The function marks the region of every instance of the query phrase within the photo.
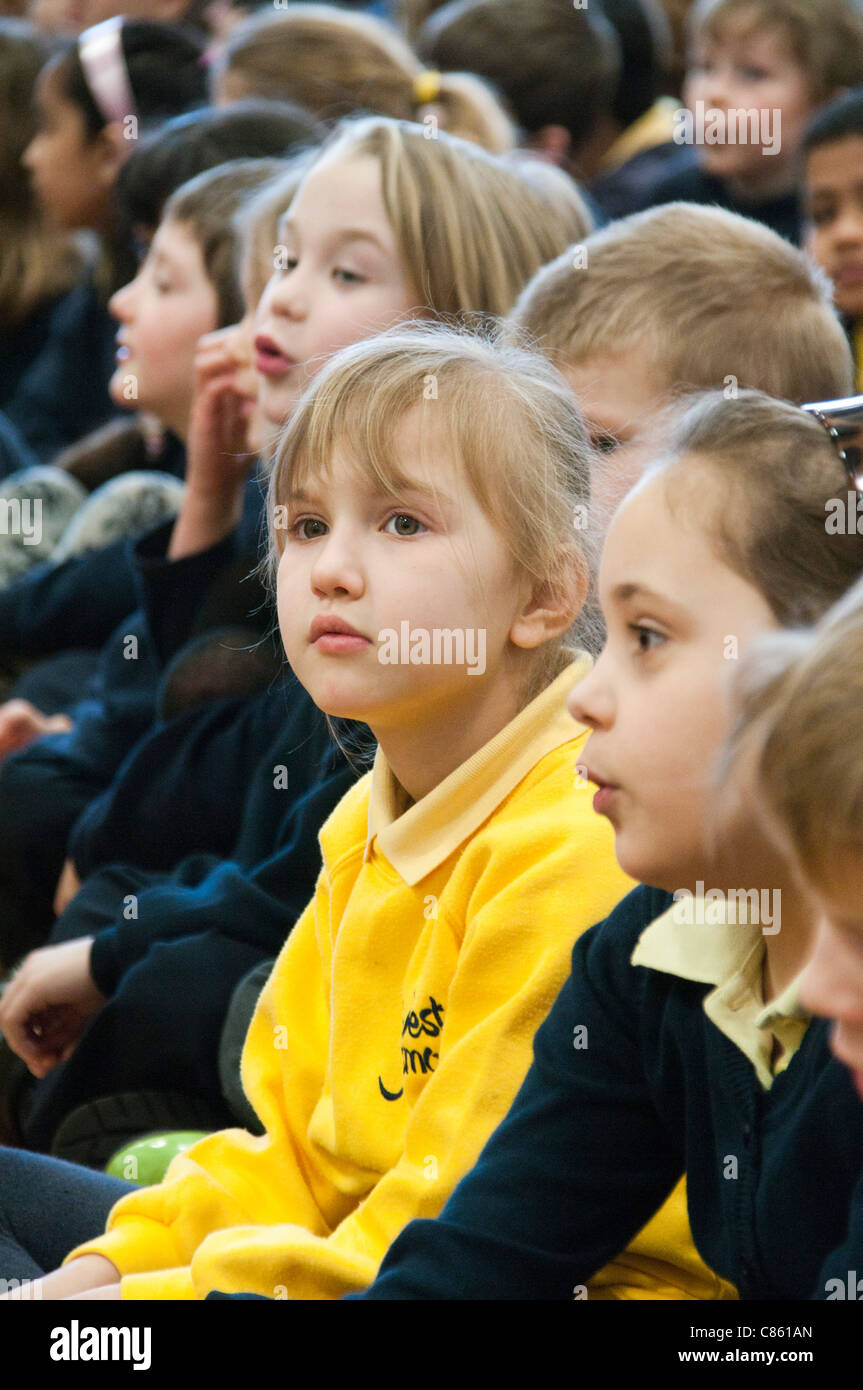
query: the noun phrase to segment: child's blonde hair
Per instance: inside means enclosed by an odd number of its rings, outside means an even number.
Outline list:
[[[690,42],[703,38],[721,40],[730,25],[740,26],[742,32],[779,31],[787,41],[796,62],[809,82],[813,105],[819,104],[842,88],[858,85],[863,73],[863,7],[858,0],[698,0],[689,13],[688,26]]]
[[[325,4],[302,4],[279,13],[257,14],[236,28],[213,70],[216,87],[233,98],[240,94],[291,100],[327,121],[358,111],[374,112],[404,120],[421,120],[426,112],[450,131],[498,153],[516,144],[516,130],[491,88],[471,73],[427,73],[407,42],[390,24],[366,14],[355,14]]]
[[[239,245],[239,275],[247,310],[258,303],[275,266],[279,224],[295,195],[304,174],[313,160],[316,151],[312,148],[283,161],[279,172],[248,199],[234,216]]]
[[[541,356],[503,340],[498,330],[489,326],[482,334],[427,323],[400,327],[342,350],[317,374],[279,438],[269,489],[270,577],[274,580],[282,545],[281,507],[311,474],[326,473],[338,445],[387,492],[396,496],[405,479],[398,466],[396,435],[408,411],[420,411],[421,433],[455,460],[465,482],[511,552],[517,572],[530,576],[535,586],[572,600],[574,622],[587,581],[587,562],[576,519],[587,511],[592,448],[574,396],[556,370]],[[539,648],[521,701],[526,704],[574,657],[575,645],[569,632]]]
[[[624,218],[598,230],[541,270],[523,292],[510,318],[558,363],[576,363],[596,355],[636,349],[648,370],[669,390],[728,385],[751,387],[800,403],[849,395],[853,386],[853,362],[847,339],[833,306],[829,280],[809,258],[765,226],[722,209],[675,202]]]
[[[574,238],[586,235],[592,221],[575,185],[562,176],[555,181],[523,175],[518,164],[493,156],[472,143],[444,133],[429,141],[419,125],[378,117],[363,117],[343,121],[321,148],[321,155],[372,156],[380,162],[383,201],[401,251],[404,267],[418,296],[433,314],[506,314],[531,276]]]
[[[206,273],[217,294],[219,327],[226,326],[239,320],[244,313],[237,267],[237,230],[233,218],[253,192],[284,170],[284,160],[270,159],[234,160],[205,171],[181,186],[166,202],[162,216],[163,221],[174,220],[186,227],[199,245]]]
[[[834,533],[826,529],[830,498],[845,497],[848,485],[846,470],[826,429],[810,413],[756,391],[744,391],[730,400],[719,391],[696,394],[678,415],[662,456],[646,471],[645,478],[663,474],[672,511],[701,520],[723,562],[761,593],[781,627],[792,627],[816,621],[853,583],[863,570],[863,535]]]
[[[722,780],[729,782],[745,759],[770,828],[783,850],[793,855],[813,879],[830,872],[840,854],[863,849],[863,724],[860,713],[863,690],[863,581],[859,581],[811,630],[773,634],[754,645],[743,659],[734,684],[739,717],[727,745]]]

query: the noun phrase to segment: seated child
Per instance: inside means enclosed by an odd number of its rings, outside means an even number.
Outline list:
[[[77,706],[74,732],[53,735],[6,757],[0,771],[4,820],[0,843],[0,900],[3,906],[0,934],[0,959],[8,967],[28,945],[43,939],[51,919],[51,904],[70,828],[88,801],[106,784],[130,748],[152,722],[158,672],[139,622],[130,616],[106,647],[92,690]],[[283,168],[282,161],[237,161],[206,172],[179,190],[168,203],[162,223],[138,277],[113,301],[121,320],[122,354],[112,379],[119,399],[131,382],[136,405],[157,411],[178,437],[185,434],[192,397],[194,353],[199,334],[237,316],[239,295],[233,263],[234,230],[230,217],[252,190]],[[45,733],[44,718],[34,709],[28,730],[19,719],[13,735],[19,743]]]
[[[265,286],[258,313],[259,413],[271,430],[288,417],[304,389],[335,348],[411,315],[504,314],[538,266],[588,229],[575,188],[535,188],[517,169],[452,136],[427,140],[421,127],[377,118],[344,123],[310,165],[298,189],[283,190],[287,211],[277,235],[264,228],[256,273],[247,282],[249,309],[260,291],[261,265],[271,268],[275,240],[280,266]],[[213,867],[181,862],[202,852],[240,858],[245,873],[287,850],[281,794],[263,824],[275,838],[266,845],[260,832],[254,842],[258,857],[250,860],[247,803],[253,770],[274,766],[270,746],[286,716],[284,690],[256,699],[255,739],[249,740],[250,711],[238,711],[238,741],[227,756],[228,731],[220,729],[219,758],[213,763],[208,713],[175,729],[156,727],[130,755],[119,777],[70,833],[69,854],[81,858],[81,877],[132,859],[131,870],[175,871],[190,903]],[[178,578],[193,565],[215,572],[231,554],[249,469],[235,432],[250,404],[243,347],[248,312],[239,333],[203,340],[195,410],[201,441],[190,449],[187,498],[174,529],[144,539],[136,549],[154,587],[149,614],[150,655],[164,666],[162,635],[169,628],[173,645],[189,604]],[[28,1000],[31,1012],[63,1003],[65,990],[87,999],[87,1011],[76,1015],[77,1028],[92,1019],[83,1055],[45,1089],[44,1112],[38,1093],[24,1137],[43,1145],[70,1103],[106,1096],[105,1086],[139,1087],[151,1066],[152,1086],[165,1086],[162,1059],[149,1048],[129,1052],[128,1071],[110,1040],[132,992],[139,1019],[145,972],[151,970],[152,1023],[164,1028],[163,950],[145,962],[140,948],[105,970],[108,941],[94,944],[91,961],[100,989],[92,988],[90,940],[115,926],[128,939],[116,877],[112,881],[113,917],[106,922],[104,895],[95,913],[89,892],[61,933],[87,939],[71,964],[69,952],[42,952],[22,968],[38,980],[39,998]],[[0,775],[0,784],[30,796],[34,762],[55,778],[73,775],[43,743],[34,748],[29,768],[22,755]],[[255,941],[267,941],[274,956],[282,944],[286,914],[276,903]],[[201,1046],[189,1060],[215,1091],[215,1055],[202,1028]],[[164,923],[157,906],[138,925],[138,938],[158,948]],[[8,828],[0,813],[0,843],[14,873],[20,815]],[[35,1074],[44,1076],[49,1065],[27,1054]],[[248,898],[244,885],[235,884],[237,911]],[[255,935],[254,923],[244,922],[233,934]],[[33,867],[18,894],[33,892]],[[171,921],[178,921],[180,903],[170,898]],[[281,880],[268,869],[263,881],[272,886]],[[197,934],[197,916],[189,914],[189,934]],[[183,1038],[191,1031],[192,1017],[182,1021]],[[114,1005],[99,1016],[107,994]],[[364,208],[360,237],[357,207]],[[27,1011],[19,1021],[26,1037]],[[279,873],[290,871],[282,856]]]
[[[759,220],[797,244],[802,237],[799,200],[799,147],[808,121],[818,107],[846,87],[863,82],[863,11],[854,0],[698,0],[690,13],[690,52],[683,94],[684,104],[673,139],[680,142],[679,169],[664,174],[644,193],[643,207],[682,199],[718,205]]]
[[[601,6],[573,5],[566,0],[464,0],[443,6],[428,18],[417,40],[421,55],[433,68],[467,70],[487,80],[503,95],[518,125],[522,141],[542,157],[559,165],[574,177],[590,180],[595,174],[616,133],[612,107],[621,69],[620,43]]]
[[[124,243],[135,244],[143,258],[161,219],[166,201],[181,184],[227,160],[280,157],[316,138],[318,128],[311,118],[283,103],[250,103],[226,111],[198,110],[172,120],[140,141],[120,171],[116,185],[117,216]],[[78,650],[95,655],[120,621],[137,606],[135,574],[124,540],[35,570],[0,592],[0,679],[15,681],[22,661]],[[65,492],[72,491],[75,506],[80,498],[79,480],[89,492],[120,472],[155,467],[182,475],[185,465],[184,451],[176,438],[159,430],[154,420],[137,413],[131,421],[127,411],[134,401],[122,400],[124,415],[64,451],[54,462],[64,473]],[[116,371],[116,322],[112,319],[111,374]],[[25,694],[31,701],[35,695],[29,675]]]
[[[82,272],[82,257],[70,234],[44,225],[21,156],[35,133],[36,120],[31,97],[39,71],[48,57],[48,46],[38,31],[24,21],[0,17],[0,175],[3,191],[3,253],[0,265],[0,410],[14,394],[21,379],[42,348],[54,313],[63,296],[72,289]],[[4,457],[0,462],[0,477],[10,470]]]
[[[59,1297],[112,1284],[112,1295],[164,1298],[201,1297],[214,1287],[328,1299],[368,1285],[388,1244],[413,1214],[436,1212],[514,1096],[528,1063],[532,1033],[563,980],[573,937],[628,885],[576,769],[583,737],[562,704],[588,662],[569,646],[568,633],[587,589],[584,553],[571,517],[587,496],[590,448],[578,409],[562,378],[540,357],[491,340],[420,326],[346,348],[319,371],[281,436],[269,494],[280,630],[291,667],[324,712],[367,722],[380,743],[373,770],[347,794],[320,832],[324,865],[314,895],[279,957],[252,1022],[243,1059],[244,1085],[266,1133],[258,1139],[235,1129],[211,1135],[174,1163],[162,1185],[129,1194],[113,1215],[110,1233],[75,1250],[68,1266],[43,1280],[44,1296]],[[32,1226],[17,1253],[4,1235],[0,1269],[13,1278],[44,1271],[60,1245],[93,1236],[124,1184],[38,1156],[1,1150],[0,1199],[10,1213],[24,1172],[55,1224],[47,1245]]]
[[[804,171],[804,211],[807,249],[832,281],[836,306],[844,321],[853,347],[857,376],[857,391],[863,390],[863,343],[861,337],[863,314],[863,87],[858,87],[842,96],[819,112],[808,128],[803,143]]]
[[[601,535],[617,503],[640,474],[650,443],[651,424],[676,396],[696,388],[718,388],[732,398],[740,388],[749,387],[798,403],[844,397],[852,388],[851,356],[826,283],[805,255],[765,227],[722,209],[677,204],[636,214],[597,231],[538,272],[523,293],[510,317],[557,365],[575,390],[601,455],[592,478],[592,516]]]
[[[863,1110],[847,1069],[830,1053],[828,1023],[810,1019],[797,998],[796,981],[812,950],[818,916],[787,861],[764,831],[750,796],[738,796],[716,816],[716,769],[731,720],[727,683],[735,662],[761,635],[815,621],[863,571],[863,537],[824,530],[829,499],[847,492],[847,471],[821,423],[794,407],[748,391],[731,401],[714,391],[692,401],[656,463],[618,509],[607,535],[599,584],[609,639],[592,672],[573,689],[567,707],[592,730],[582,755],[596,810],[612,823],[620,865],[643,882],[609,917],[577,940],[569,980],[535,1038],[533,1065],[508,1116],[436,1221],[414,1222],[402,1233],[365,1296],[375,1298],[569,1298],[624,1246],[685,1172],[692,1233],[701,1256],[746,1299],[825,1298],[825,1272],[843,1265],[851,1205],[863,1165]]]
[[[45,462],[113,414],[106,387],[112,371],[112,330],[106,303],[112,289],[125,282],[132,270],[131,248],[119,239],[112,193],[120,168],[134,148],[135,140],[149,125],[200,104],[205,95],[205,74],[200,62],[203,45],[188,33],[141,21],[116,20],[110,31],[111,46],[106,57],[101,47],[105,31],[88,30],[43,67],[37,85],[38,131],[22,156],[39,203],[52,225],[67,230],[89,228],[102,240],[102,261],[65,301],[52,322],[49,339],[6,406],[7,413],[35,453]]]
[[[733,772],[742,764],[749,769],[766,829],[782,852],[792,857],[801,883],[813,902],[818,922],[809,962],[798,981],[801,1007],[836,1021],[829,1040],[832,1051],[849,1069],[857,1093],[863,1101],[863,929],[861,922],[861,759],[858,748],[859,703],[863,673],[863,582],[858,582],[814,628],[767,638],[750,649],[738,675],[738,699],[741,710],[728,760]],[[858,1263],[863,1247],[858,1243],[854,1253]]]

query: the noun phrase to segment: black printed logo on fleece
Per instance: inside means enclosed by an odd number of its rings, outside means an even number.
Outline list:
[[[417,1011],[411,1010],[405,1018],[401,1032],[401,1038],[420,1039],[424,1036],[435,1038],[442,1032],[444,1007],[435,1000],[433,996],[429,996],[429,1007]],[[402,1074],[426,1074],[434,1071],[439,1054],[428,1044],[421,1051],[402,1044]],[[379,1074],[378,1081],[381,1094],[386,1101],[395,1101],[403,1095],[403,1086],[397,1091],[390,1091],[384,1084]]]

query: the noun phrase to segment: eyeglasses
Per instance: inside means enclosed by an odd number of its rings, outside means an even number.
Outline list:
[[[824,402],[807,403],[801,408],[815,416],[828,432],[846,471],[851,489],[863,494],[863,395]]]

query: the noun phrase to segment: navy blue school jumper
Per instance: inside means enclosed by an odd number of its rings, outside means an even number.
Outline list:
[[[535,1037],[533,1064],[508,1115],[436,1220],[413,1220],[392,1245],[371,1288],[354,1297],[373,1299],[572,1299],[574,1291],[624,1248],[686,1173],[691,1228],[700,1255],[714,1271],[736,1286],[742,1299],[827,1299],[850,1271],[863,1269],[863,1107],[846,1068],[828,1051],[829,1021],[812,1019],[787,1065],[765,1092],[745,1054],[705,1014],[701,1005],[711,986],[629,962],[643,930],[672,905],[669,894],[643,886],[631,892],[605,921],[582,935],[574,948],[571,976]]]
[[[75,649],[99,652],[117,626],[139,603],[136,550],[137,537],[129,536],[104,547],[76,555],[59,564],[45,563],[36,567],[0,591],[0,659],[40,658]],[[185,471],[185,449],[177,438],[168,434],[164,448],[156,462],[160,470],[181,478]],[[257,536],[260,513],[260,488],[248,486],[238,544],[245,544],[251,535]]]
[[[43,942],[51,925],[53,892],[67,852],[69,833],[88,804],[109,786],[124,759],[155,722],[164,667],[200,628],[222,620],[226,612],[260,610],[262,590],[238,583],[254,562],[254,554],[241,547],[251,534],[257,539],[261,510],[260,487],[249,493],[256,500],[244,519],[244,527],[206,551],[171,562],[166,557],[172,521],[142,539],[130,553],[139,609],[121,622],[104,647],[84,699],[71,710],[75,728],[69,733],[50,735],[5,759],[0,767],[0,958],[8,966],[22,953]],[[261,626],[271,620],[259,611],[256,619]]]
[[[0,410],[0,478],[6,478],[9,474],[34,465],[36,460],[16,429],[2,410]]]
[[[188,794],[193,811],[203,798],[239,800],[240,827],[230,856],[200,853],[184,860],[169,875],[122,863],[109,864],[88,878],[51,933],[52,943],[95,933],[91,965],[94,981],[109,1001],[90,1023],[71,1057],[31,1089],[23,1136],[26,1147],[48,1151],[59,1124],[76,1107],[97,1098],[141,1090],[181,1092],[206,1102],[222,1125],[237,1123],[222,1093],[218,1067],[219,1042],[234,989],[255,966],[274,958],[313,893],[320,866],[318,830],[364,767],[350,766],[330,737],[325,718],[292,678],[291,714],[286,715],[284,698],[269,700],[279,713],[280,729],[245,777],[248,793],[243,805],[237,785],[197,785]]]
[[[743,200],[733,195],[726,183],[702,170],[691,146],[681,145],[677,157],[670,160],[655,181],[648,183],[632,201],[629,211],[633,212],[679,200],[721,207],[764,224],[795,245],[800,246],[802,235],[802,214],[797,190],[781,196],[759,201]]]
[[[117,322],[108,311],[105,291],[98,286],[96,272],[91,268],[84,280],[61,298],[51,314],[44,345],[3,403],[8,416],[40,462],[51,462],[57,454],[121,412],[108,393],[108,384],[115,369]]]

